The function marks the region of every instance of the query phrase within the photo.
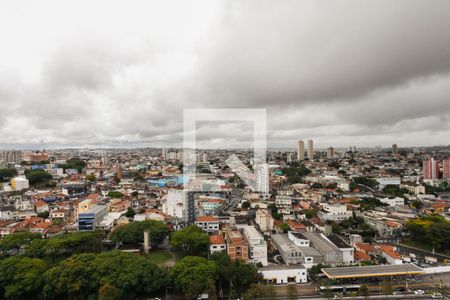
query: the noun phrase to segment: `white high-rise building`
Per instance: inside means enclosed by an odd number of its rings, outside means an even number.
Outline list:
[[[169,190],[165,201],[162,206],[162,210],[164,213],[177,218],[182,219],[184,216],[184,211],[186,208],[187,196],[185,192],[182,190],[173,189]]]
[[[314,159],[314,155],[313,140],[309,139],[311,140],[308,140],[308,147],[307,151],[308,157],[311,161],[312,160]]]
[[[165,160],[167,159],[167,149],[168,148],[164,147],[162,149],[162,159]]]
[[[304,142],[301,140],[300,139],[297,143],[297,160],[299,161],[303,161],[305,157],[305,151]]]
[[[287,153],[286,157],[286,161],[287,163],[291,163],[292,161],[292,154],[291,153]]]

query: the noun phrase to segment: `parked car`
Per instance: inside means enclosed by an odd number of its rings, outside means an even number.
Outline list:
[[[422,290],[417,290],[413,292],[417,295],[424,295],[425,292]]]

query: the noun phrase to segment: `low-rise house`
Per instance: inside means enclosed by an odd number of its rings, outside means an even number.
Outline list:
[[[221,235],[211,235],[209,238],[210,242],[209,249],[211,254],[218,252],[221,252],[226,251],[226,245],[224,237]]]
[[[213,233],[219,231],[219,217],[215,216],[201,216],[196,218],[195,223],[198,227],[202,228],[205,232],[209,233]]]

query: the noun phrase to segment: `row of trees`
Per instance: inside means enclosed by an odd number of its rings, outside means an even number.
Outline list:
[[[450,252],[450,221],[447,221],[444,217],[437,215],[432,215],[428,216],[424,216],[418,219],[413,219],[409,220],[406,224],[406,229],[409,234],[412,241],[415,242],[422,243],[427,245],[431,245],[434,249],[448,253]]]
[[[54,265],[50,264],[42,259],[23,256],[13,256],[0,260],[0,291],[4,298],[11,299],[83,299],[100,297],[98,299],[129,299],[152,294],[162,289],[168,283],[168,277],[164,271],[144,257],[118,251],[111,251],[102,253],[84,253],[71,256]]]

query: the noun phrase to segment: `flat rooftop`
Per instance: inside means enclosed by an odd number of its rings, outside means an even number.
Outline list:
[[[352,278],[371,277],[394,276],[398,276],[415,274],[417,275],[426,273],[422,269],[413,264],[403,264],[399,265],[385,265],[367,266],[347,267],[327,268],[323,268],[322,271],[327,277],[331,279]]]

